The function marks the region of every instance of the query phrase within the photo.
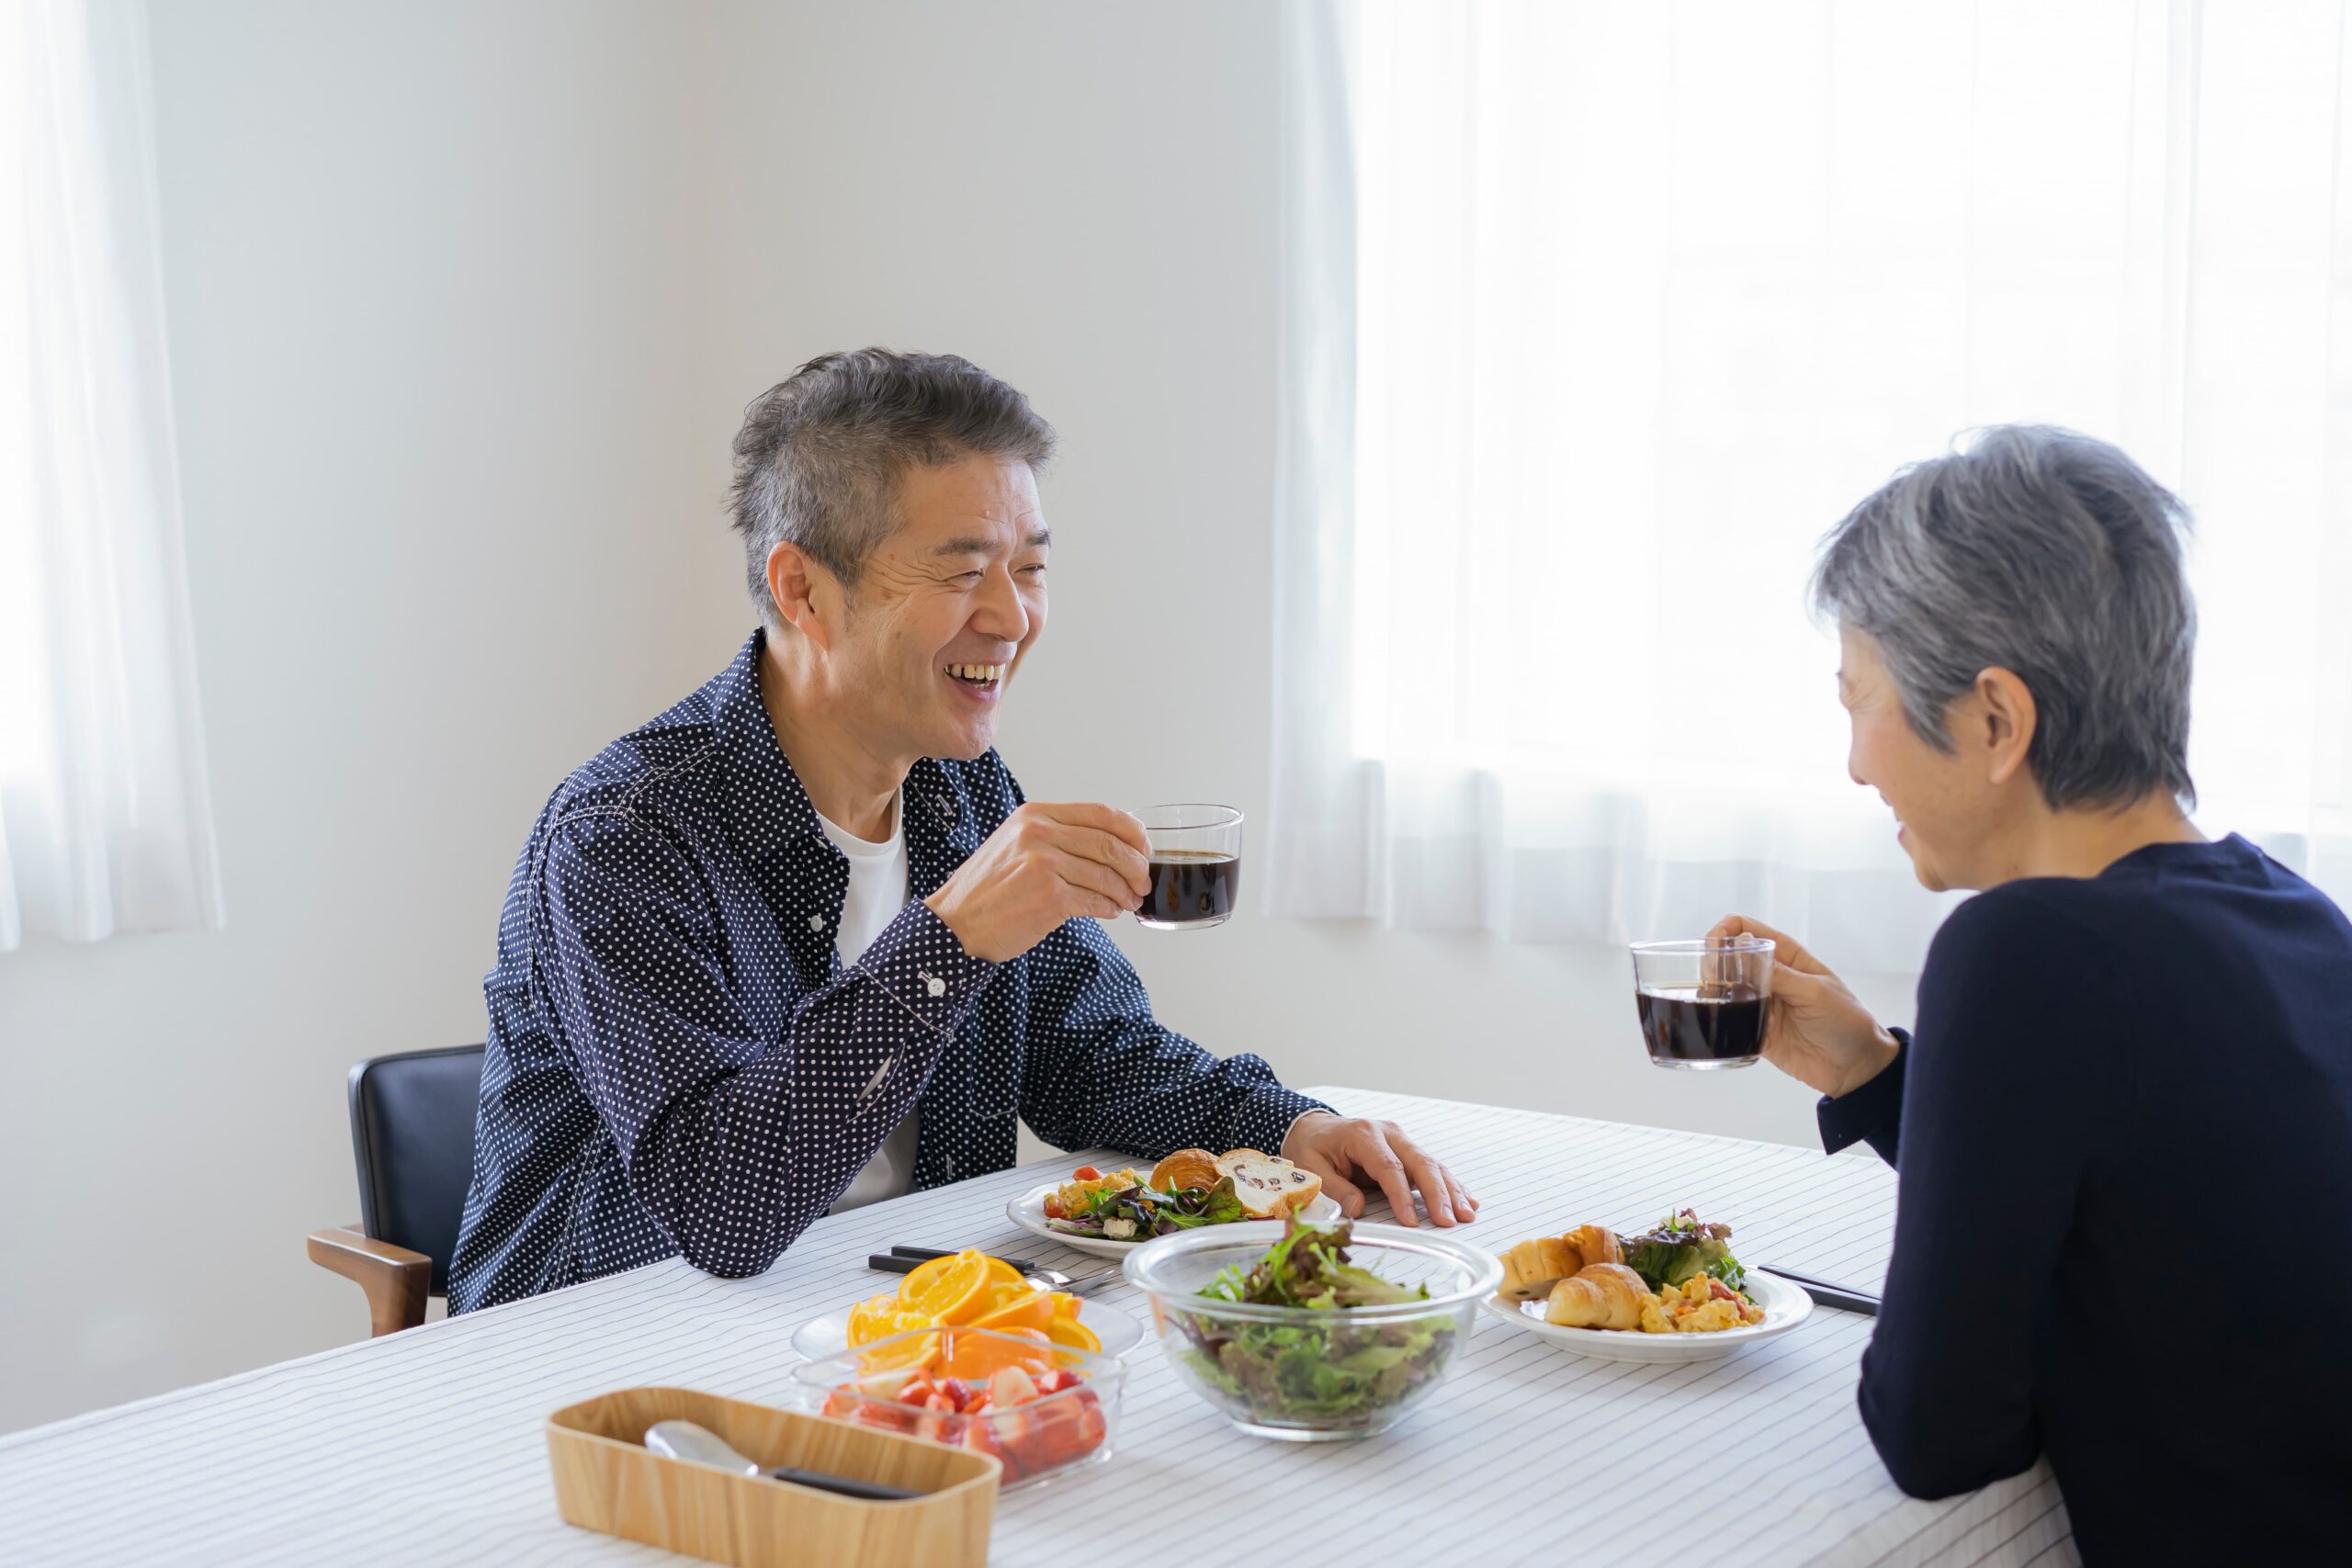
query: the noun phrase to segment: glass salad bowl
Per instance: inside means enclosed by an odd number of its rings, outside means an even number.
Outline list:
[[[1046,1351],[1031,1340],[976,1328],[953,1326],[899,1334],[834,1357],[804,1362],[793,1369],[793,1393],[799,1409],[989,1454],[1002,1463],[1001,1489],[1007,1493],[1096,1464],[1111,1456],[1126,1369],[1116,1357],[1060,1346]]]
[[[1150,1300],[1159,1342],[1184,1382],[1242,1432],[1296,1442],[1365,1438],[1386,1430],[1435,1390],[1469,1338],[1480,1301],[1498,1288],[1502,1267],[1491,1254],[1439,1234],[1379,1224],[1302,1226],[1294,1237],[1276,1221],[1198,1228],[1148,1242],[1125,1260],[1125,1278]],[[1226,1292],[1324,1300],[1324,1306],[1287,1305],[1222,1298]],[[1258,1281],[1270,1289],[1250,1289],[1249,1277],[1263,1264]]]

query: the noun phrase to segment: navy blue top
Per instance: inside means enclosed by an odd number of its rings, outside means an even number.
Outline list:
[[[1183,1146],[1279,1148],[1292,1121],[1319,1104],[1285,1089],[1255,1055],[1219,1059],[1156,1021],[1138,977],[1097,921],[1075,919],[1003,965],[975,960],[923,902],[1023,800],[994,750],[976,761],[918,761],[902,787],[911,899],[853,966],[842,965],[834,944],[850,874],[777,742],[760,694],[761,634],[755,633],[726,670],[671,711],[605,748],[556,788],[518,859],[500,924],[469,1189],[449,1275],[452,1313],[492,1304],[677,1255],[717,1275],[759,1273],[832,1204],[911,1107],[922,1108],[914,1186],[923,1189],[1013,1165],[1018,1121],[1064,1149],[1102,1145],[1152,1157]]]
[[[1911,1495],[1943,1497],[2021,1472],[2046,1450],[2089,1562],[2256,1562],[2262,1549],[2310,1548],[2312,1561],[2341,1561],[2352,1522],[2352,928],[2331,900],[2234,835],[2217,843],[2151,845],[2089,879],[2030,878],[1992,888],[1957,908],[1935,939],[1919,987],[1917,1029],[1894,1065],[1867,1086],[1820,1107],[1821,1132],[1831,1152],[1865,1138],[1900,1171],[1896,1238],[1880,1319],[1862,1364],[1860,1411],[1894,1481]]]

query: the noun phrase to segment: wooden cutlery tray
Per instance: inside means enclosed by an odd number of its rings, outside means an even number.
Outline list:
[[[548,1417],[546,1430],[560,1513],[571,1524],[740,1568],[899,1568],[909,1563],[956,1568],[985,1563],[1001,1472],[989,1457],[873,1428],[678,1388],[644,1387],[623,1390],[560,1409]],[[647,1427],[667,1418],[697,1422],[764,1467],[796,1466],[925,1492],[925,1496],[904,1502],[868,1503],[759,1476],[739,1475],[657,1455],[641,1443]]]

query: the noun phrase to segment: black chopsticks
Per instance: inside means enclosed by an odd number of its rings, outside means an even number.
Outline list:
[[[910,1273],[920,1263],[953,1255],[944,1250],[894,1245],[887,1254],[870,1255],[868,1269],[899,1274]],[[1041,1266],[1030,1260],[1014,1258],[1002,1258],[1015,1272],[1026,1275],[1037,1272]]]
[[[1819,1305],[1871,1316],[1879,1314],[1880,1298],[1845,1287],[1823,1281],[1771,1265],[1756,1265],[1761,1270],[1804,1288]]]

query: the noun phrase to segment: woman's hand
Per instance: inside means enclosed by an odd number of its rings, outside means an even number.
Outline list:
[[[1836,1099],[1852,1091],[1881,1073],[1898,1055],[1901,1043],[1865,1010],[1840,979],[1787,935],[1757,921],[1735,915],[1727,917],[1710,931],[1710,939],[1749,935],[1773,941],[1775,968],[1763,1055],[1777,1067],[1818,1091]]]

